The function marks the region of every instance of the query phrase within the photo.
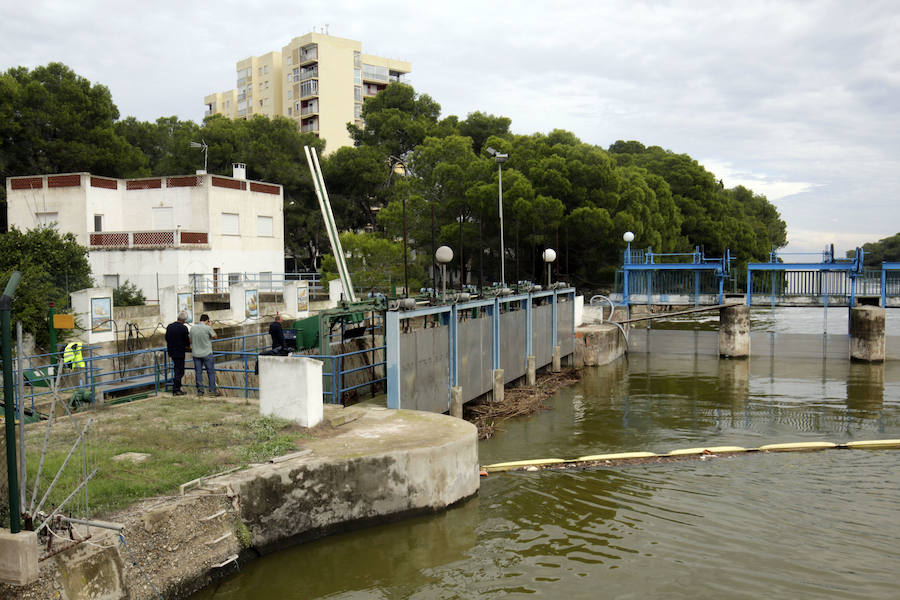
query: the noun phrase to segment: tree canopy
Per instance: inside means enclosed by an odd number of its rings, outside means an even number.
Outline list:
[[[58,308],[68,305],[68,294],[92,286],[90,267],[87,260],[87,249],[78,244],[73,233],[60,233],[50,227],[42,227],[24,232],[14,227],[0,237],[0,272],[4,286],[13,271],[18,270],[22,273],[22,279],[17,289],[12,306],[12,321],[21,320],[25,329],[33,333],[39,346],[46,348],[49,336],[47,321],[47,314],[50,302],[54,302]]]
[[[502,261],[506,266],[506,282],[541,279],[544,269],[540,254],[547,246],[557,249],[559,258],[553,269],[576,285],[591,288],[607,284],[621,261],[623,231],[634,231],[636,245],[662,252],[688,251],[699,245],[710,256],[720,256],[727,247],[740,261],[765,260],[771,248],[786,245],[785,224],[767,198],[741,186],[729,190],[692,157],[635,141],[616,141],[607,149],[583,142],[571,131],[526,134],[511,133],[511,119],[474,110],[462,119],[455,115],[442,117],[440,104],[406,84],[394,82],[362,105],[363,126],[347,123],[355,147],[338,148],[321,161],[339,229],[362,237],[348,240],[369,271],[393,280],[395,274],[379,261],[395,252],[405,222],[412,260],[423,285],[433,280],[432,253],[439,244],[454,248],[453,279],[458,282],[485,284],[499,280]],[[54,62],[46,67],[10,69],[0,77],[0,168],[3,176],[79,171],[122,177],[192,173],[203,165],[203,153],[189,143],[204,141],[208,146],[208,172],[231,175],[231,162],[245,162],[248,178],[282,184],[285,192],[285,245],[299,269],[316,270],[327,245],[302,146],[308,144],[323,152],[328,141],[298,131],[297,122],[282,117],[235,120],[213,115],[198,123],[164,116],[151,123],[129,117],[121,120],[107,88],[76,75],[67,66]],[[485,150],[489,147],[509,156],[501,165]],[[499,188],[502,180],[503,231],[501,237]]]
[[[876,267],[880,267],[882,262],[900,262],[900,232],[892,236],[884,238],[875,242],[865,243],[862,247],[865,253],[864,261],[869,266]],[[847,256],[849,257],[853,255],[853,251],[848,251]]]

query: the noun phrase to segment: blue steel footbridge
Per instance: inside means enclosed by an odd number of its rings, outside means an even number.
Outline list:
[[[622,269],[617,273],[616,292],[611,296],[615,301],[628,307],[635,305],[684,305],[705,306],[723,304],[727,299],[744,301],[748,306],[810,306],[829,307],[865,304],[900,308],[900,262],[883,262],[880,269],[864,267],[864,251],[858,247],[849,258],[835,258],[833,246],[820,253],[811,254],[779,253],[773,250],[767,262],[748,263],[746,269],[736,272],[731,265],[735,259],[727,249],[722,258],[708,258],[699,248],[691,253],[656,253],[651,250],[632,250],[629,245],[624,254]]]

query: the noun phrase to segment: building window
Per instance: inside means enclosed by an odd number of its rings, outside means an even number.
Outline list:
[[[103,215],[99,214],[94,214],[94,232],[103,232]]]
[[[263,69],[262,67],[258,67],[258,74],[260,77],[263,73]]]
[[[258,237],[273,237],[273,217],[269,216],[257,216],[257,233]]]
[[[227,277],[228,279],[228,285],[231,286],[236,284],[240,282],[241,277],[241,273],[229,273]]]
[[[268,65],[264,65],[263,69],[263,73],[266,74],[268,74],[269,70],[269,66]]]
[[[290,55],[289,54],[286,58],[286,64],[291,65],[292,63],[292,56]]]
[[[58,216],[58,212],[38,212],[35,214],[38,227],[47,227],[57,229],[59,220]]]
[[[360,86],[354,86],[354,100],[357,102],[362,102],[363,98],[362,87]]]
[[[354,51],[354,67],[358,69],[359,68],[361,67],[361,53],[358,51]]]
[[[362,114],[362,104],[358,103],[355,103],[354,108],[354,118],[356,119],[360,119]]]
[[[292,107],[288,107],[288,116],[292,116],[293,110],[293,108]]]
[[[289,100],[292,99],[293,94],[293,90],[291,89],[290,88],[287,92],[287,97]]]
[[[119,274],[104,274],[103,281],[104,287],[119,288]]]
[[[240,235],[239,226],[239,215],[235,213],[221,213],[221,229],[222,235]]]
[[[354,70],[354,84],[358,86],[362,84],[362,82],[361,69],[357,68],[355,69]]]

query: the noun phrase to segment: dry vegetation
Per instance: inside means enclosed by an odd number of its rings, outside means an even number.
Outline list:
[[[477,426],[479,440],[489,439],[498,428],[499,423],[511,418],[530,415],[549,408],[544,402],[561,388],[579,380],[578,372],[570,369],[555,373],[549,373],[539,376],[534,387],[521,387],[506,389],[504,393],[504,400],[500,402],[485,401],[480,403],[470,403],[464,406],[464,418]]]

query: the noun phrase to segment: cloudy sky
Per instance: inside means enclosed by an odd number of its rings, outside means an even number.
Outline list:
[[[570,130],[584,141],[606,147],[618,139],[636,140],[693,156],[730,187],[741,183],[773,200],[788,225],[789,252],[816,252],[833,242],[839,251],[900,232],[900,3],[893,1],[652,1],[368,2],[359,1],[175,2],[0,0],[0,69],[61,61],[91,80],[108,86],[121,113],[148,120],[170,115],[201,121],[205,94],[234,88],[236,60],[282,48],[291,38],[327,26],[329,34],[362,41],[364,52],[413,62],[412,85],[440,102],[444,115],[480,111],[511,117],[513,132],[527,134],[559,128]]]

